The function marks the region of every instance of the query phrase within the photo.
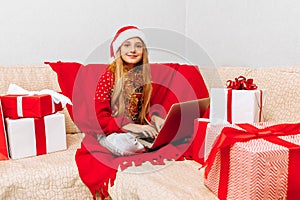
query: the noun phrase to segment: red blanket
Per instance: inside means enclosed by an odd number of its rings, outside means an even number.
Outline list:
[[[154,152],[144,153],[138,154],[131,156],[117,157],[113,155],[106,149],[99,144],[93,134],[87,134],[83,140],[81,146],[81,148],[77,150],[76,155],[76,162],[79,170],[79,174],[82,180],[88,187],[95,198],[95,194],[98,193],[102,199],[108,196],[108,182],[112,185],[114,184],[114,180],[119,166],[122,170],[134,163],[135,167],[141,165],[143,162],[148,161],[155,165],[159,164],[160,165],[164,165],[164,159],[171,160],[171,159],[178,160],[183,160],[185,151],[190,144],[190,143],[181,144],[176,146],[169,144]]]
[[[181,160],[185,158],[193,159],[189,151],[189,146],[193,141],[174,146],[170,144],[160,149],[155,152],[139,154],[133,156],[121,157],[115,157],[98,143],[94,135],[101,129],[98,123],[94,109],[94,102],[93,100],[97,81],[107,65],[101,64],[95,64],[84,66],[77,63],[66,63],[58,62],[56,63],[48,63],[57,74],[59,83],[63,93],[71,99],[73,103],[73,108],[68,108],[72,118],[76,124],[86,135],[81,144],[81,148],[77,150],[76,157],[76,161],[81,179],[87,185],[95,198],[96,191],[103,198],[109,194],[107,193],[109,179],[112,186],[119,166],[123,169],[132,165],[132,161],[137,165],[141,165],[144,161],[149,161],[154,164],[163,164],[164,159],[169,159]],[[166,114],[173,103],[208,97],[208,92],[206,86],[197,66],[166,63],[167,64],[151,64],[151,72],[153,84],[153,91],[151,99],[151,105],[153,105],[155,112],[159,112],[162,116]]]

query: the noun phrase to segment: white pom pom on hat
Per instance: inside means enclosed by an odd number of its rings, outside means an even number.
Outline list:
[[[135,26],[125,26],[118,30],[112,41],[110,45],[110,54],[111,58],[114,58],[119,47],[128,39],[135,37],[139,37],[144,43],[147,47],[146,42],[146,38],[144,33],[139,29]]]

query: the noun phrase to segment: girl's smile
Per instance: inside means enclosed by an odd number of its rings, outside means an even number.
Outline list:
[[[144,46],[142,40],[136,37],[135,37],[127,40],[123,43],[120,50],[121,50],[121,57],[126,64],[129,65],[135,65],[141,61],[143,56],[143,50]]]

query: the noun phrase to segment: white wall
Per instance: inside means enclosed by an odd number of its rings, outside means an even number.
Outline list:
[[[256,67],[267,66],[277,66],[300,65],[300,2],[296,0],[291,0],[287,1],[281,0],[201,0],[186,1],[187,11],[186,35],[202,45],[214,60],[217,66],[221,65],[242,66]]]
[[[147,27],[161,27],[167,29],[178,31],[183,33],[185,29],[185,1],[179,0],[115,0],[111,1],[107,0],[32,0],[21,1],[13,0],[8,1],[4,0],[0,0],[0,65],[39,64],[45,61],[77,61],[84,62],[95,49],[113,36],[119,27],[126,25],[133,24],[142,28]]]
[[[0,65],[17,65],[40,64],[46,61],[73,61],[86,62],[93,55],[97,55],[95,50],[103,45],[107,48],[108,42],[119,27],[129,24],[133,24],[143,28],[154,28],[170,30],[175,33],[182,34],[187,37],[184,56],[195,58],[193,54],[195,44],[204,50],[196,55],[203,54],[195,60],[190,59],[197,64],[205,57],[207,52],[216,65],[248,66],[252,67],[282,65],[300,65],[300,3],[296,0],[228,0],[224,1],[218,0],[111,0],[28,0],[24,1],[10,0],[0,0]],[[151,62],[162,61],[180,61],[169,55],[157,51],[150,53]],[[155,40],[161,43],[169,37],[159,37]],[[175,40],[173,44],[182,44],[177,40]],[[191,47],[187,42],[194,42]],[[180,45],[175,48],[182,48]]]

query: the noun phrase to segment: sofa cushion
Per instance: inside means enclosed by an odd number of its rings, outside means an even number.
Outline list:
[[[112,199],[116,200],[120,199],[167,199],[180,200],[184,199],[215,200],[219,198],[209,190],[204,184],[204,168],[199,164],[190,160],[183,161],[165,161],[166,165],[152,165],[148,162],[143,163],[143,165],[137,167],[135,166],[130,167],[123,171],[118,171],[113,187],[109,188],[109,193]]]
[[[59,84],[58,84],[56,75],[51,69],[51,68],[40,65],[42,66],[0,66],[0,94],[5,94],[7,91],[9,84],[14,83],[26,89],[31,91],[34,90],[51,89],[56,91],[60,91],[60,89]]]
[[[300,67],[295,66],[293,67],[271,67],[257,68],[253,68],[249,74],[249,77],[253,78],[255,82],[259,87],[261,89],[266,89],[266,98],[264,107],[263,114],[265,121],[269,121],[281,123],[290,122],[294,123],[300,122]]]
[[[38,91],[44,89],[49,89],[60,92],[61,91],[60,86],[58,82],[56,73],[47,65],[31,65],[29,66],[0,66],[0,94],[6,94],[9,84],[13,83],[18,85],[29,91]],[[70,118],[70,116],[65,108],[61,113],[65,114],[66,124],[66,133],[75,133],[79,132],[79,130]]]
[[[21,159],[2,161],[0,163],[0,172],[1,176],[0,181],[0,199],[92,199],[92,195],[86,186],[82,182],[79,176],[74,157],[77,149],[80,145],[83,135],[79,133],[77,134],[67,134],[67,140],[68,148],[67,150],[31,157]]]

